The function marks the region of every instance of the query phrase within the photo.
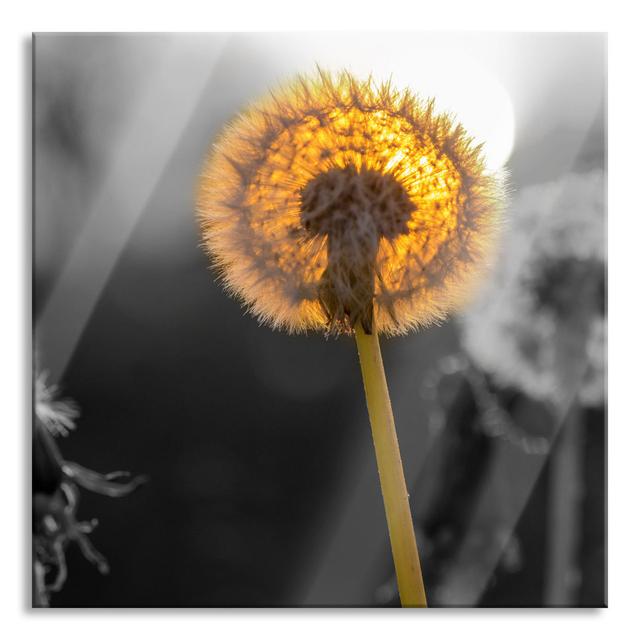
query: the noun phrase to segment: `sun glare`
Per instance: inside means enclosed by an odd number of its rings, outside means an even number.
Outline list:
[[[394,85],[407,87],[425,99],[435,98],[440,111],[448,112],[461,122],[470,136],[484,144],[485,165],[489,171],[500,170],[508,160],[513,148],[515,136],[515,121],[513,104],[508,92],[488,64],[484,64],[453,45],[446,45],[446,34],[403,34],[385,34],[385,44],[380,43],[378,34],[360,34],[356,37],[333,37],[330,46],[325,35],[305,34],[302,41],[293,36],[278,44],[278,51],[274,61],[284,74],[313,72],[316,65],[337,72],[345,69],[361,78],[372,76],[376,82],[392,81]]]

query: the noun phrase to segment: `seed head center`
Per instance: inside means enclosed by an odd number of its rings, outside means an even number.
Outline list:
[[[333,168],[320,174],[309,181],[301,193],[301,221],[306,230],[316,235],[326,235],[335,241],[345,240],[364,241],[369,240],[377,243],[381,237],[392,238],[408,232],[407,224],[416,207],[409,197],[405,189],[394,176],[363,167],[359,169],[351,165],[344,168]]]

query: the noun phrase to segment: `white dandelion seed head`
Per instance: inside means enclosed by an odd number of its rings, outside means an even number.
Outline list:
[[[602,169],[583,174],[573,174],[558,182],[533,186],[522,189],[509,212],[509,225],[498,253],[496,266],[479,295],[476,303],[469,308],[462,321],[463,345],[475,363],[494,375],[502,384],[516,386],[533,397],[555,403],[567,401],[568,397],[576,394],[582,403],[594,405],[602,402],[605,394],[605,344],[606,336],[605,303],[606,260],[605,233],[604,174]]]

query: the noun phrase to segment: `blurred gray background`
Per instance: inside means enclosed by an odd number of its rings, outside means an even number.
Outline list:
[[[80,515],[101,520],[91,539],[110,561],[111,574],[103,577],[70,547],[68,581],[51,605],[67,607],[336,606],[394,606],[396,600],[385,524],[355,346],[349,338],[291,337],[260,326],[215,281],[200,245],[193,212],[195,184],[208,146],[223,124],[248,102],[297,71],[313,71],[314,63],[392,76],[427,96],[438,91],[487,138],[492,163],[506,163],[513,198],[526,187],[555,181],[560,189],[569,176],[605,170],[606,37],[601,34],[474,33],[340,34],[36,35],[34,41],[34,321],[38,363],[82,409],[77,431],[58,443],[65,458],[102,471],[122,468],[149,475],[150,482],[133,495],[118,501],[83,493]],[[569,604],[598,607],[605,603],[604,406],[586,408],[581,435],[573,443],[581,502],[574,522],[564,525],[553,520],[556,485],[549,464],[556,446],[549,409],[531,400],[523,422],[550,445],[539,452],[476,427],[473,407],[460,419],[460,395],[443,388],[438,406],[447,414],[437,423],[429,381],[446,374],[446,357],[461,353],[458,327],[455,321],[382,344],[428,588],[434,605],[529,606]],[[553,588],[555,531],[572,527],[570,579]]]

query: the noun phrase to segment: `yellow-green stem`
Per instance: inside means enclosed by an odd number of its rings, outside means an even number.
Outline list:
[[[401,603],[403,607],[426,607],[427,603],[409,504],[408,495],[380,348],[375,326],[368,335],[359,323],[355,329],[355,333],[371,426],[394,563],[395,567]]]

